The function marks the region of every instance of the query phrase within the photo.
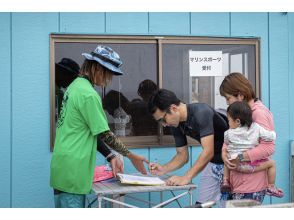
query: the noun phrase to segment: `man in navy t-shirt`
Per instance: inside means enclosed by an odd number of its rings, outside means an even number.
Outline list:
[[[175,139],[176,147],[176,154],[167,164],[161,165],[156,163],[150,164],[149,168],[152,174],[157,175],[162,175],[180,168],[189,161],[189,154],[186,135],[187,135],[195,139],[201,144],[203,149],[193,166],[182,176],[172,176],[167,181],[167,185],[185,185],[193,181],[191,180],[202,171],[202,175],[199,186],[199,195],[197,199],[197,203],[203,203],[209,201],[219,201],[221,196],[220,189],[220,185],[222,180],[223,170],[223,162],[221,158],[221,151],[224,139],[224,133],[228,128],[228,124],[225,116],[220,114],[207,104],[201,103],[186,104],[180,101],[172,91],[161,89],[152,95],[148,104],[149,111],[158,122],[162,123],[162,125],[171,127],[171,131]]]

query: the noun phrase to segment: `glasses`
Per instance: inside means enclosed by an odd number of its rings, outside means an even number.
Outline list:
[[[166,123],[166,117],[167,113],[166,111],[162,118],[158,119],[157,122],[162,123]]]

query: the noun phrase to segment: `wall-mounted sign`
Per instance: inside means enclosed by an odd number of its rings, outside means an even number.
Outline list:
[[[223,60],[222,55],[222,51],[189,51],[189,68],[190,76],[196,76],[194,77],[205,76],[222,76],[222,66]]]

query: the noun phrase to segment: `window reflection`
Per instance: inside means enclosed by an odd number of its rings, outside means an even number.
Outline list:
[[[132,43],[128,44],[122,43],[100,43],[106,46],[109,46],[119,53],[123,62],[122,69],[126,74],[122,76],[113,78],[112,83],[103,89],[95,87],[95,89],[101,97],[106,116],[108,120],[110,129],[118,136],[144,136],[157,135],[157,124],[153,118],[149,113],[147,107],[148,98],[151,92],[157,90],[157,57],[155,56],[157,49],[156,44]],[[55,60],[59,61],[55,66],[55,102],[56,122],[61,108],[63,95],[68,85],[77,77],[79,70],[79,66],[83,61],[82,52],[87,51],[91,51],[96,47],[97,43],[62,43],[60,42],[55,44]]]
[[[150,79],[146,79],[141,82],[138,87],[137,93],[139,97],[134,99],[129,103],[128,108],[128,113],[131,115],[132,119],[132,134],[136,136],[149,135],[156,135],[157,133],[157,123],[151,114],[149,113],[148,108],[148,101],[152,93],[158,90],[158,88],[156,84],[151,80]]]
[[[55,78],[55,122],[57,122],[59,113],[60,113],[62,104],[63,96],[66,89],[74,79],[78,76],[80,68],[78,64],[73,60],[69,58],[62,58],[59,62],[55,64],[55,73],[56,71]]]
[[[204,102],[216,108],[226,108],[225,100],[219,95],[219,86],[225,76],[232,71],[242,72],[248,78],[259,94],[259,66],[256,51],[259,51],[259,43],[257,39],[231,39],[186,37],[165,37],[155,38],[151,36],[138,37],[130,36],[88,36],[52,34],[50,38],[51,57],[50,68],[51,79],[56,79],[50,81],[51,109],[51,135],[50,144],[52,148],[55,137],[55,127],[62,103],[62,97],[67,87],[77,76],[78,70],[84,59],[80,54],[86,51],[92,51],[99,44],[111,47],[120,54],[123,61],[122,69],[125,75],[120,77],[114,77],[110,85],[103,89],[94,87],[97,92],[101,97],[110,128],[113,132],[120,136],[132,137],[123,140],[130,146],[153,146],[166,143],[173,144],[168,140],[169,129],[165,128],[163,133],[158,131],[158,124],[148,112],[147,106],[148,94],[157,89],[159,82],[163,88],[171,90],[182,100],[187,103]],[[198,77],[189,75],[188,50],[199,51],[222,51],[223,57],[223,76],[217,77],[212,76]],[[76,63],[76,69],[71,76],[64,71],[60,69],[60,64],[65,63],[63,59],[69,59]]]

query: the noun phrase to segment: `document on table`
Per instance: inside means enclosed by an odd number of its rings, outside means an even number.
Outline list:
[[[148,185],[152,186],[161,185],[165,185],[165,182],[159,178],[157,177],[141,176],[125,174],[117,174],[118,178],[122,184],[142,185]]]

